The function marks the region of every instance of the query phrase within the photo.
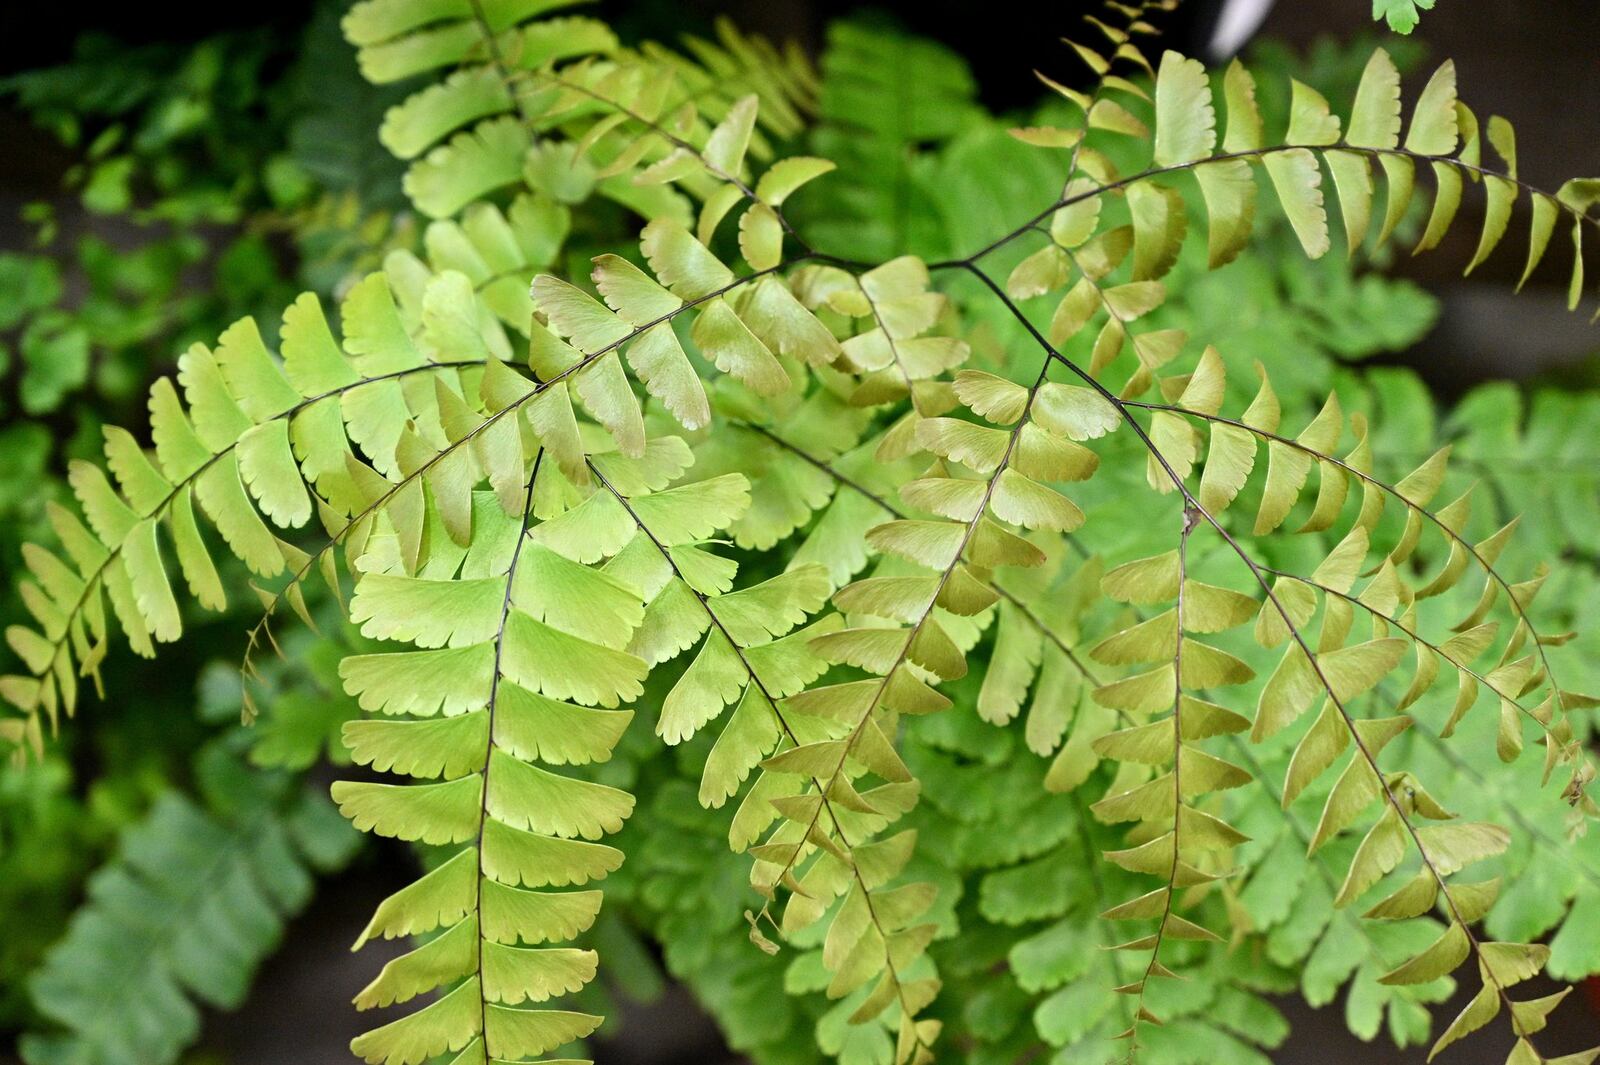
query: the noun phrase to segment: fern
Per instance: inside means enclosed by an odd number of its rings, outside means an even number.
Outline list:
[[[1372,15],[1374,20],[1384,20],[1390,29],[1398,33],[1405,34],[1410,33],[1420,21],[1420,11],[1432,9],[1436,0],[1373,0]]]
[[[1593,434],[1589,429],[1600,410],[1593,392],[1576,392],[1566,396],[1543,390],[1526,397],[1513,388],[1495,384],[1472,391],[1451,412],[1446,429],[1462,437],[1453,452],[1476,473],[1481,471],[1501,508],[1523,515],[1530,539],[1537,536],[1536,549],[1543,555],[1572,549],[1588,558],[1598,553],[1591,508],[1596,500]],[[1510,474],[1536,464],[1552,478],[1535,485]]]
[[[121,832],[117,856],[89,880],[87,902],[31,980],[31,992],[42,1013],[61,1030],[24,1037],[22,1057],[30,1063],[172,1062],[198,1034],[201,1007],[235,1008],[244,1000],[256,967],[281,939],[285,925],[310,899],[314,873],[332,871],[345,863],[356,839],[321,796],[283,791],[282,783],[253,776],[216,746],[202,756],[200,771],[215,782],[217,811],[203,809],[174,790],[164,793],[144,818]]]
[[[959,58],[939,45],[865,22],[847,21],[831,25],[822,62],[824,88],[819,100],[819,124],[812,137],[817,151],[841,165],[827,202],[802,220],[820,246],[841,255],[886,259],[910,251],[924,254],[939,219],[927,186],[931,161],[928,149],[945,143],[979,120],[972,77]],[[831,207],[837,218],[822,213]]]
[[[637,54],[623,50],[611,29],[594,18],[569,14],[541,17],[572,6],[571,0],[458,4],[438,12],[391,0],[368,0],[353,7],[343,22],[366,77],[380,84],[448,70],[443,80],[418,91],[386,114],[379,138],[398,157],[412,161],[404,182],[407,194],[424,214],[440,219],[500,190],[528,185],[560,202],[581,201],[592,187],[647,217],[677,210],[675,198],[652,195],[618,176],[681,140],[680,132],[722,117],[736,101],[751,92],[763,101],[765,126],[782,136],[794,132],[811,91],[811,73],[797,53],[782,58],[762,40],[747,38],[725,22],[718,26],[720,41],[689,40],[692,57],[652,46]],[[571,125],[575,113],[582,116],[581,132],[566,143],[539,138]],[[584,160],[593,151],[603,166]],[[551,65],[577,59],[556,71]]]
[[[1386,478],[1368,419],[1330,393],[1314,418],[1289,420],[1270,378],[1231,387],[1223,356],[1162,319],[1167,277],[1185,254],[1222,268],[1249,246],[1258,208],[1274,203],[1311,259],[1332,250],[1334,200],[1349,253],[1400,232],[1423,163],[1436,184],[1418,251],[1440,243],[1470,182],[1488,204],[1472,269],[1501,243],[1517,200],[1529,201],[1529,273],[1561,224],[1574,241],[1573,304],[1583,295],[1581,239],[1600,185],[1577,179],[1551,195],[1520,182],[1509,124],[1478,121],[1456,98],[1454,66],[1439,67],[1402,123],[1398,70],[1375,52],[1343,123],[1320,94],[1296,82],[1283,140],[1266,139],[1251,76],[1235,63],[1215,90],[1197,61],[1142,50],[1163,3],[1110,6],[1076,53],[1099,79],[1087,93],[1050,78],[1060,118],[1013,131],[1060,194],[964,257],[858,262],[814,249],[785,206],[835,164],[777,152],[811,90],[804,68],[725,30],[721,45],[621,50],[600,23],[532,21],[544,4],[436,8],[406,0],[367,0],[345,22],[370,78],[454,70],[390,114],[385,142],[414,163],[406,187],[430,224],[424,259],[398,251],[345,295],[337,337],[314,296],[289,307],[275,356],[248,318],[188,354],[151,392],[153,458],[124,430],[107,430],[107,465],[71,473],[84,518],[54,513],[65,556],[34,546],[22,593],[38,625],[7,634],[29,671],[2,688],[24,715],[6,730],[38,747],[104,659],[113,620],[145,655],[183,631],[165,551],[202,607],[224,602],[195,506],[268,589],[253,651],[280,602],[306,616],[305,581],[352,579],[348,617],[385,649],[346,657],[339,675],[370,718],[343,727],[355,763],[423,782],[340,781],[333,797],[360,829],[450,850],[429,873],[382,904],[361,938],[432,937],[386,966],[356,999],[362,1009],[444,994],[353,1043],[373,1065],[529,1059],[582,1041],[602,1020],[574,1003],[598,970],[595,952],[568,944],[590,927],[623,853],[608,845],[638,801],[605,769],[642,699],[668,747],[705,741],[697,802],[733,808],[726,841],[750,858],[749,938],[764,951],[801,946],[788,984],[839,1003],[815,1018],[820,1046],[844,1059],[926,1063],[942,1046],[941,988],[1008,959],[1016,978],[965,1004],[995,1010],[995,1044],[1023,1052],[1015,1014],[1036,995],[1035,1029],[1074,1060],[1248,1060],[1282,1028],[1259,995],[1293,984],[1324,1001],[1351,975],[1411,1042],[1448,976],[1472,960],[1483,985],[1435,1050],[1508,1013],[1516,1063],[1593,1061],[1543,1056],[1533,1041],[1557,1000],[1512,998],[1553,956],[1534,920],[1492,917],[1511,832],[1487,819],[1456,818],[1436,795],[1539,744],[1541,801],[1566,804],[1575,834],[1595,812],[1581,711],[1596,704],[1555,670],[1565,640],[1536,613],[1548,573],[1502,570],[1515,520],[1474,516],[1471,490],[1447,495],[1447,449]],[[557,276],[573,209],[598,192],[645,216],[636,259],[604,251],[582,278]],[[960,807],[962,776],[1012,757],[1016,732],[1037,761],[1016,759],[1013,806]],[[976,302],[1026,358],[980,369],[962,313]],[[963,919],[1001,931],[976,955],[937,945]],[[1247,977],[1228,941],[1256,944],[1279,969]],[[1289,914],[1273,894],[1288,879],[1317,900]],[[1576,885],[1570,937],[1581,938],[1594,904]],[[1137,498],[1137,516],[1097,529],[1115,498]],[[966,875],[980,884],[965,916],[949,892]],[[283,539],[316,517],[326,534],[302,547]],[[940,864],[922,860],[931,838],[962,844]],[[1576,976],[1595,963],[1569,946],[1558,968]],[[1190,205],[1204,208],[1205,239],[1190,236]],[[1387,188],[1381,219],[1374,210],[1374,162]],[[1020,305],[1048,296],[1047,325]]]

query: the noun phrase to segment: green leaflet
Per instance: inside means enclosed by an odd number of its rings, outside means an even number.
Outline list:
[[[1345,140],[1350,144],[1359,147],[1392,148],[1398,144],[1401,125],[1401,94],[1399,73],[1388,53],[1380,48],[1374,52],[1363,72],[1353,105]]]
[[[1330,247],[1323,191],[1321,187],[1321,171],[1315,155],[1310,150],[1295,148],[1265,156],[1264,162],[1281,204],[1306,254],[1313,259],[1326,253]]]
[[[1155,90],[1156,123],[1153,161],[1159,166],[1170,166],[1194,161],[1208,156],[1215,146],[1215,117],[1211,103],[1209,86],[1203,67],[1198,61],[1186,59],[1174,52],[1165,52],[1162,57]]]
[[[1209,264],[1212,268],[1222,267],[1237,257],[1245,247],[1254,223],[1256,204],[1256,185],[1248,163],[1242,160],[1226,160],[1195,167],[1194,172],[1206,204],[1209,226],[1208,230]]]
[[[1431,10],[1436,0],[1381,0],[1373,6],[1372,18],[1386,20],[1390,28],[1398,33],[1409,33],[1420,21],[1420,11]]]
[[[1453,62],[1446,60],[1434,73],[1416,101],[1405,143],[1407,149],[1426,155],[1444,155],[1454,151],[1457,145],[1456,76]]]

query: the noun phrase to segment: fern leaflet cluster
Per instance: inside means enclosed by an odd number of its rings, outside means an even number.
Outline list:
[[[808,69],[728,30],[719,46],[625,49],[593,19],[539,20],[551,3],[366,1],[345,22],[374,80],[451,70],[390,114],[383,139],[411,164],[406,190],[431,223],[423,257],[398,251],[343,298],[337,334],[312,295],[288,308],[275,353],[246,318],[151,390],[153,456],[124,430],[107,431],[106,466],[77,465],[71,479],[85,518],[54,512],[64,554],[30,547],[24,596],[38,623],[7,634],[29,672],[3,682],[32,744],[76,707],[80,677],[98,677],[114,620],[140,654],[183,631],[167,554],[201,607],[224,602],[201,514],[268,590],[254,649],[280,601],[305,615],[305,581],[351,575],[348,616],[366,637],[405,646],[346,658],[340,676],[372,717],[344,727],[356,763],[420,782],[340,781],[333,797],[360,829],[447,849],[439,865],[381,905],[361,939],[431,936],[385,968],[355,1000],[364,1009],[442,995],[354,1042],[372,1065],[530,1060],[582,1041],[602,1020],[561,1001],[595,978],[598,957],[579,945],[623,856],[605,842],[635,810],[604,769],[640,707],[669,747],[715,732],[696,791],[701,806],[731,804],[727,843],[750,858],[750,939],[816,948],[807,986],[841,1002],[839,1030],[919,1065],[942,1051],[935,941],[948,933],[938,885],[917,867],[921,794],[942,769],[910,740],[946,714],[973,665],[977,715],[1043,759],[1036,785],[1075,811],[1057,838],[1105,853],[1090,875],[1106,921],[1106,961],[1064,974],[1019,945],[1007,955],[1035,989],[1100,978],[1115,982],[1118,1056],[1160,1062],[1182,1038],[1222,1038],[1186,1013],[1174,978],[1228,965],[1222,945],[1251,937],[1251,887],[1282,866],[1318,884],[1383,985],[1423,986],[1473,962],[1483,987],[1435,1044],[1438,1051],[1505,1012],[1517,1039],[1510,1064],[1592,1062],[1597,1051],[1549,1058],[1534,1043],[1557,998],[1512,997],[1550,958],[1549,946],[1483,932],[1501,883],[1458,875],[1508,849],[1505,827],[1455,816],[1431,795],[1410,737],[1426,732],[1440,749],[1492,695],[1496,755],[1511,763],[1533,737],[1579,831],[1595,810],[1580,718],[1596,700],[1556,681],[1561,634],[1542,631],[1531,611],[1547,572],[1513,578],[1498,569],[1516,522],[1485,524],[1470,491],[1443,503],[1446,449],[1393,482],[1380,478],[1368,421],[1333,397],[1291,431],[1267,370],[1243,402],[1217,350],[1157,321],[1196,206],[1204,208],[1206,265],[1222,268],[1249,246],[1264,182],[1309,257],[1331,250],[1330,196],[1351,251],[1399,232],[1424,165],[1435,189],[1418,251],[1438,245],[1470,184],[1482,186],[1487,216],[1469,271],[1501,243],[1518,200],[1530,209],[1527,275],[1564,225],[1574,244],[1572,304],[1583,295],[1581,242],[1600,184],[1576,179],[1551,195],[1521,183],[1509,124],[1479,121],[1456,97],[1454,66],[1440,66],[1403,120],[1397,68],[1375,52],[1344,123],[1317,92],[1295,83],[1287,131],[1269,140],[1246,69],[1230,66],[1216,94],[1202,65],[1168,51],[1151,64],[1141,44],[1168,3],[1110,4],[1077,54],[1099,79],[1088,94],[1048,79],[1076,121],[1013,130],[1018,141],[1064,160],[1059,197],[965,258],[858,262],[815,250],[784,210],[832,161],[778,152],[811,101]],[[1171,549],[1102,559],[1082,546],[1107,469],[1132,457],[1150,494],[1148,532]],[[573,208],[598,193],[645,218],[638,239],[560,277]],[[994,307],[1029,353],[1020,372],[984,367],[944,280]],[[1261,788],[1282,808],[1281,834],[1239,885],[1251,834],[1234,821],[1235,795]],[[996,872],[980,904],[1000,920],[1028,913]],[[1421,713],[1441,679],[1458,693],[1444,716]],[[1038,245],[1000,279],[986,264],[1026,243]],[[1297,964],[1310,943],[1274,944],[1267,920],[1266,950]],[[1264,676],[1253,709],[1229,692]],[[1054,1020],[1063,1044],[1100,1035]],[[1042,326],[1021,304],[1047,297]],[[1375,220],[1374,163],[1387,191]],[[1139,169],[1112,161],[1131,143]]]

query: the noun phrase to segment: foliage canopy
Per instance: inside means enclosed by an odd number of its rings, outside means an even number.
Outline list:
[[[362,1010],[428,1000],[364,1034],[351,1049],[373,1065],[559,1060],[603,1023],[589,1007],[604,883],[628,877],[614,838],[634,816],[693,827],[673,803],[725,810],[720,829],[748,872],[750,954],[797,948],[784,989],[833,1002],[814,1024],[818,1046],[846,1061],[931,1062],[961,1024],[960,1054],[1009,1061],[1043,1040],[1065,1061],[1245,1060],[1283,1036],[1265,994],[1298,984],[1314,1003],[1349,985],[1352,1026],[1415,1043],[1463,966],[1482,987],[1434,1044],[1435,1053],[1498,1018],[1516,1035],[1508,1065],[1591,1062],[1600,1051],[1551,1056],[1537,1040],[1561,995],[1523,1000],[1516,988],[1547,968],[1566,978],[1594,972],[1595,876],[1579,855],[1554,916],[1529,919],[1518,873],[1564,861],[1549,825],[1496,795],[1560,809],[1575,840],[1593,815],[1586,695],[1539,595],[1555,578],[1511,549],[1518,522],[1454,475],[1449,449],[1387,455],[1382,378],[1358,410],[1328,391],[1308,410],[1287,350],[1245,367],[1171,315],[1168,280],[1236,264],[1276,213],[1308,258],[1379,249],[1410,231],[1419,170],[1433,185],[1415,252],[1440,244],[1470,189],[1487,204],[1470,271],[1498,249],[1525,203],[1525,281],[1559,237],[1572,243],[1571,305],[1583,299],[1582,240],[1600,183],[1577,178],[1552,194],[1520,181],[1511,126],[1467,109],[1447,61],[1406,101],[1390,55],[1373,52],[1345,109],[1296,80],[1280,121],[1242,63],[1219,74],[1151,43],[1167,1],[1108,5],[1074,49],[1093,85],[1040,75],[1059,99],[1004,147],[1051,175],[1051,200],[1013,204],[996,185],[970,214],[933,227],[906,146],[958,137],[980,121],[959,65],[902,41],[910,85],[950,106],[863,107],[886,89],[844,27],[830,56],[861,75],[819,82],[806,60],[723,26],[718,40],[624,47],[606,24],[543,0],[363,0],[343,21],[367,79],[421,82],[381,123],[425,235],[344,290],[335,316],[313,292],[293,300],[267,338],[252,317],[189,349],[149,393],[150,443],[108,427],[104,463],[71,467],[79,511],[51,508],[58,548],[28,545],[20,593],[35,622],[6,633],[27,671],[0,681],[17,714],[0,720],[21,760],[77,709],[84,677],[98,686],[114,629],[142,656],[183,636],[187,600],[223,610],[229,555],[251,571],[262,606],[242,667],[253,677],[281,607],[312,623],[318,582],[338,597],[356,634],[336,673],[363,713],[340,730],[354,768],[331,796],[357,829],[425,846],[428,872],[380,905],[360,939],[416,939],[355,997]],[[698,782],[636,809],[637,746],[690,752]],[[1522,427],[1469,407],[1458,413],[1469,459]],[[161,890],[189,858],[131,845],[122,861]],[[940,988],[1003,961],[1015,981],[952,1003]],[[263,837],[246,825],[204,828],[243,863]],[[837,120],[813,139],[840,157],[787,153],[816,109]],[[639,895],[692,872],[650,853]],[[296,898],[291,884],[257,905],[267,937]],[[812,182],[851,191],[808,210]],[[958,898],[962,873],[981,871],[976,900]],[[771,1060],[810,1060],[791,1040]]]

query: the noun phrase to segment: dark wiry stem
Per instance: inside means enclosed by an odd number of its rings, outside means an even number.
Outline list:
[[[844,825],[820,781],[813,776],[810,781],[821,797],[819,811],[825,808],[848,857],[846,863],[867,907],[869,919],[884,942],[886,971],[896,990],[896,996],[905,1017],[914,1017],[906,995],[904,983],[887,945],[890,937],[888,929],[879,918],[866,882],[854,857],[854,846],[847,837]],[[802,742],[781,709],[779,701],[769,690],[740,645],[733,637],[705,594],[684,579],[685,585],[697,601],[706,617],[733,650],[749,680],[761,695],[785,737],[797,748]],[[637,528],[647,537],[678,579],[683,580],[683,576],[667,547],[636,511],[628,497],[618,490],[593,463],[588,462],[589,468],[598,481],[628,514]],[[917,1035],[918,1046],[925,1045]]]
[[[1172,723],[1173,731],[1173,790],[1174,812],[1172,836],[1173,855],[1167,878],[1166,894],[1150,957],[1141,980],[1133,1021],[1129,1031],[1129,1062],[1133,1061],[1138,1049],[1138,1025],[1147,1012],[1144,1005],[1150,980],[1158,974],[1160,953],[1169,920],[1172,916],[1182,858],[1181,831],[1183,806],[1182,773],[1183,751],[1182,737],[1183,663],[1185,590],[1188,570],[1188,545],[1198,514],[1186,507],[1183,512],[1178,555],[1178,591],[1175,608],[1176,637],[1174,642]]]
[[[1330,464],[1397,499],[1406,507],[1416,511],[1442,532],[1446,538],[1466,552],[1492,581],[1504,592],[1514,613],[1527,628],[1540,660],[1543,671],[1553,690],[1559,690],[1545,650],[1545,643],[1509,582],[1483,556],[1477,547],[1456,531],[1431,510],[1409,502],[1396,487],[1336,457],[1325,454],[1293,439],[1249,425],[1238,420],[1167,404],[1118,399],[1117,404],[1128,407],[1194,417],[1210,422],[1233,426],[1261,438],[1296,450]]]
[[[1277,145],[1243,151],[1218,153],[1196,161],[1149,169],[1076,194],[1062,196],[1048,207],[1038,212],[1016,228],[966,257],[929,264],[930,269],[966,268],[1026,233],[1064,207],[1164,175],[1188,172],[1201,165],[1238,159],[1253,160],[1284,152],[1309,150],[1302,146]],[[1336,150],[1377,158],[1385,156],[1399,157],[1414,161],[1445,164],[1479,177],[1493,177],[1510,182],[1529,195],[1538,195],[1554,201],[1575,220],[1600,228],[1600,220],[1556,201],[1554,195],[1526,182],[1490,168],[1468,163],[1451,156],[1432,156],[1400,148],[1390,149],[1355,147],[1339,143]]]
[[[935,591],[926,608],[908,633],[904,645],[882,677],[871,699],[847,737],[837,763],[829,774],[824,794],[831,790],[844,769],[845,762],[856,740],[881,702],[891,680],[907,660],[910,650],[922,628],[932,616],[936,600],[960,564],[968,546],[980,525],[1001,475],[1007,467],[1021,431],[1030,419],[1034,398],[1045,381],[1051,360],[1047,357],[1042,362],[1038,376],[1029,392],[1029,400],[1016,426],[1010,431],[1006,447],[993,473],[988,479],[974,517],[968,522],[951,560],[940,574]],[[780,871],[779,880],[792,869],[795,859],[791,858]],[[818,822],[816,813],[801,838],[807,838]]]
[[[736,422],[739,426],[762,436],[831,477],[840,485],[853,491],[867,499],[895,519],[906,520],[909,515],[882,495],[838,470],[833,464],[815,456],[763,426],[748,422]],[[1092,683],[1098,685],[1090,669],[1080,658],[1076,650],[1048,625],[1019,597],[992,579],[979,581],[1013,606],[1024,619],[1059,650]]]
[[[1472,952],[1482,960],[1481,944],[1464,918],[1443,876],[1388,780],[1379,767],[1376,756],[1355,726],[1352,716],[1332,686],[1316,654],[1273,589],[1264,569],[1208,510],[1201,505],[1143,427],[1133,418],[1129,404],[1105,388],[1098,380],[1054,348],[992,278],[972,264],[965,267],[985,284],[1053,359],[1060,362],[1117,409],[1121,417],[1160,466],[1191,509],[1217,532],[1248,570],[1280,616],[1288,632],[1306,658],[1318,682],[1341,717],[1354,746],[1376,781],[1381,794],[1412,842],[1443,899],[1454,923],[1460,926]],[[1512,1003],[1507,992],[1487,966],[1480,966],[1509,1015]]]
[[[506,573],[506,585],[499,620],[494,638],[494,653],[490,688],[487,705],[486,741],[483,768],[480,772],[482,790],[475,841],[478,869],[474,892],[474,913],[479,920],[476,970],[479,983],[479,1033],[486,1033],[487,996],[483,989],[483,951],[485,935],[482,925],[482,884],[488,876],[483,864],[483,837],[488,815],[491,761],[495,746],[494,731],[505,631],[511,613],[517,569],[533,513],[533,494],[543,454],[543,449],[536,453],[529,477],[517,539]]]
[[[1414,641],[1441,657],[1454,668],[1466,674],[1535,722],[1547,736],[1551,735],[1551,728],[1514,695],[1503,690],[1468,664],[1460,661],[1450,655],[1439,645],[1423,637],[1412,627],[1364,602],[1360,598],[1313,580],[1263,565],[1264,571],[1275,576],[1299,582],[1320,591],[1327,596],[1333,596],[1362,609],[1373,617],[1393,626]]]

